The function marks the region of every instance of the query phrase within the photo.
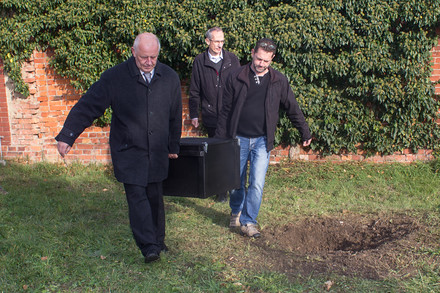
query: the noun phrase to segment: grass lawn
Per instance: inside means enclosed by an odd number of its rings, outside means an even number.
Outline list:
[[[228,229],[230,210],[227,203],[216,203],[213,198],[203,199],[175,197],[165,197],[167,232],[166,242],[171,251],[162,255],[159,262],[145,264],[131,234],[123,186],[115,180],[111,169],[106,166],[71,164],[67,166],[45,163],[29,164],[9,162],[0,169],[0,292],[327,292],[440,292],[440,161],[410,164],[322,163],[294,162],[269,166],[263,202],[258,219],[263,237],[256,240],[245,238]]]

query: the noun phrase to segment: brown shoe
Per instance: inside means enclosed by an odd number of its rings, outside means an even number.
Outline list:
[[[247,224],[243,226],[241,226],[241,235],[242,235],[255,238],[259,238],[261,235],[259,231],[257,229],[255,224]]]
[[[230,222],[229,227],[232,228],[238,228],[240,227],[240,223],[239,221],[241,213],[240,211],[238,214],[232,214],[231,212]]]

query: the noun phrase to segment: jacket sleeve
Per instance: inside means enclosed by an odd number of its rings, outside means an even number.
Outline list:
[[[200,59],[196,57],[194,62],[193,65],[190,84],[189,97],[189,105],[190,119],[198,118],[199,116],[199,111],[201,100],[200,92],[201,90],[201,76],[200,78],[201,71],[200,69],[201,63]]]
[[[230,74],[226,82],[223,93],[223,102],[222,107],[219,113],[218,118],[216,129],[215,137],[222,138],[228,138],[227,131],[229,126],[232,107],[233,100],[233,96],[232,79],[233,74]]]
[[[292,123],[299,131],[301,135],[302,141],[306,141],[312,138],[309,127],[301,110],[293,92],[290,85],[285,78],[284,93],[284,97],[281,102],[286,111],[287,116]]]
[[[234,69],[239,68],[241,66],[238,58],[236,55],[231,53],[232,57],[231,55],[231,62],[232,66],[230,66]]]
[[[86,94],[83,95],[70,111],[59,134],[55,138],[56,140],[64,142],[72,146],[76,140],[86,128],[92,125],[93,121],[101,116],[110,105],[110,98],[103,78],[102,78],[90,87]]]

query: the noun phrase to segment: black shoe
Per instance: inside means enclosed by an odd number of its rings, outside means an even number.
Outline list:
[[[160,259],[160,257],[159,253],[155,252],[149,252],[145,257],[145,263],[150,263],[156,261]]]

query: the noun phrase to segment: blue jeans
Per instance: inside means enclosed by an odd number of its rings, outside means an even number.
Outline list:
[[[247,138],[238,136],[240,147],[240,170],[241,184],[239,189],[232,190],[230,193],[230,206],[233,214],[237,214],[241,211],[240,221],[241,225],[252,224],[257,224],[256,218],[257,218],[262,200],[263,193],[263,189],[265,182],[265,178],[269,163],[271,153],[266,151],[267,140],[265,136],[254,138]],[[248,175],[247,177],[248,161],[249,163],[249,183],[246,187]]]

